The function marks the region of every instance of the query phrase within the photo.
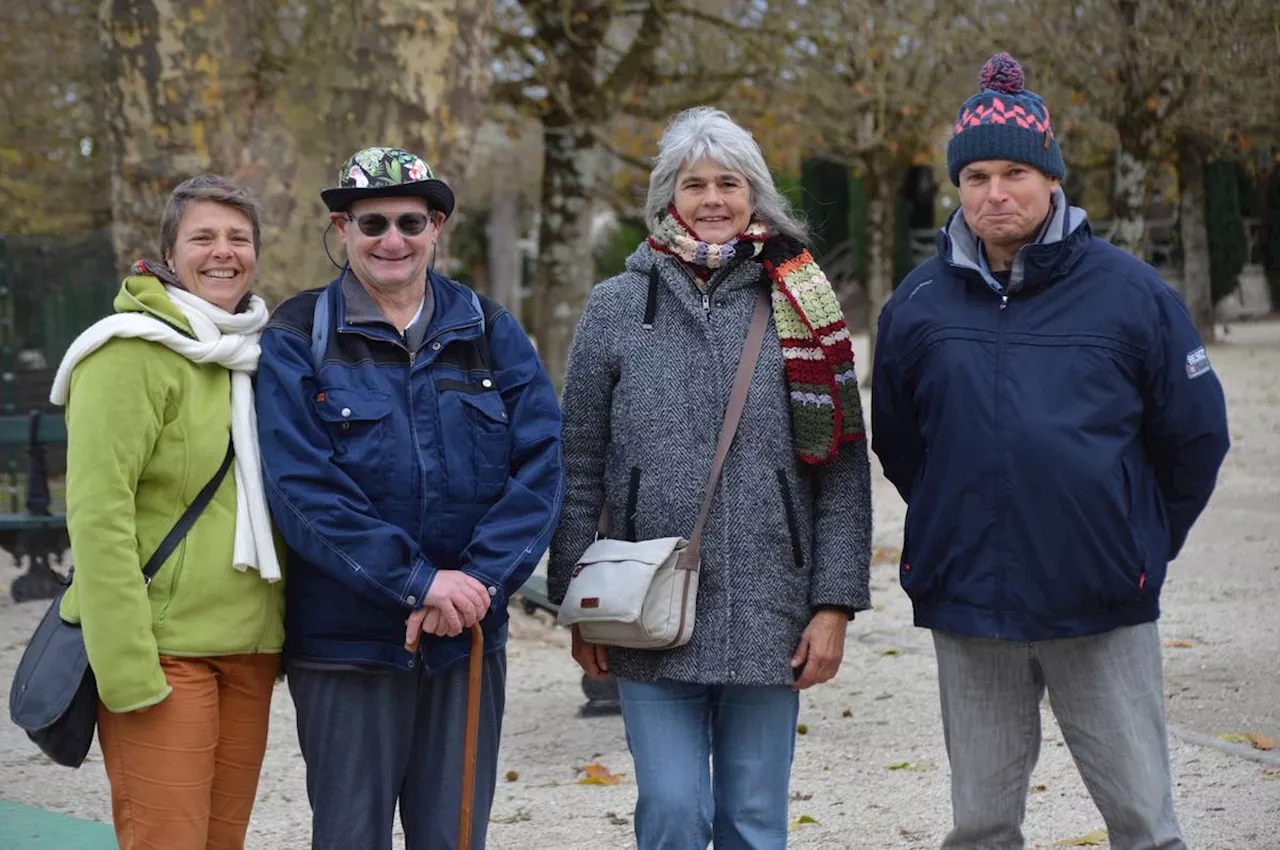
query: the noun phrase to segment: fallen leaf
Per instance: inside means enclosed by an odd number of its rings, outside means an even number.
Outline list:
[[[797,734],[801,735],[805,735],[808,733],[808,729],[807,725],[803,723],[799,723],[796,728]]]
[[[1166,648],[1190,648],[1196,646],[1192,641],[1177,639],[1170,639],[1162,642],[1162,645]]]
[[[1043,793],[1047,791],[1047,786],[1044,784],[1038,784],[1031,787],[1030,790],[1031,793]]]
[[[849,718],[853,717],[853,713],[851,709],[845,708],[842,713],[842,717]]]
[[[1219,739],[1230,743],[1239,744],[1249,744],[1251,743],[1246,735],[1239,733],[1223,733],[1218,735]]]
[[[899,656],[903,654],[903,650],[892,647],[881,648],[879,655],[888,657]]]
[[[790,831],[795,832],[807,826],[816,825],[820,825],[818,821],[812,817],[807,815],[802,815],[790,824]]]
[[[1275,749],[1276,745],[1275,739],[1258,733],[1247,733],[1246,738],[1256,750],[1269,751]]]
[[[932,765],[925,762],[915,762],[915,763],[904,761],[891,763],[886,765],[886,769],[897,771],[905,770],[915,772],[925,772],[932,769]]]
[[[1062,847],[1085,846],[1100,846],[1108,841],[1107,831],[1100,829],[1095,829],[1083,835],[1068,839],[1058,842],[1055,846]]]
[[[607,767],[599,763],[590,763],[579,769],[585,775],[575,784],[584,785],[617,785],[621,780],[622,774],[612,774]]]
[[[524,809],[518,809],[514,814],[507,816],[498,816],[489,818],[491,823],[500,824],[512,824],[531,821],[533,816]]]
[[[873,547],[871,555],[871,564],[882,564],[897,565],[901,559],[901,550],[896,548],[888,547]]]
[[[1280,780],[1280,769],[1274,768],[1267,768],[1263,770],[1263,777],[1270,780]]]
[[[813,795],[810,793],[804,793],[797,791],[793,791],[790,796],[790,801],[807,801],[811,799]]]
[[[509,770],[505,775],[506,780],[509,782],[513,782],[518,780],[519,776],[518,772],[514,770]]]
[[[630,822],[626,817],[621,816],[614,812],[607,812],[605,818],[611,825],[618,826],[628,826]]]

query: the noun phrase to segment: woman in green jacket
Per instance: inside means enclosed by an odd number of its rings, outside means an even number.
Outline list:
[[[243,187],[226,178],[205,174],[175,188],[163,214],[160,241],[162,262],[139,260],[114,301],[115,314],[93,325],[72,344],[54,380],[53,401],[67,404],[67,518],[76,572],[60,609],[65,619],[82,624],[88,655],[99,689],[98,735],[111,787],[114,825],[121,850],[162,847],[183,850],[243,848],[267,738],[270,701],[283,642],[283,601],[280,568],[262,490],[251,382],[268,309],[251,293],[261,237],[257,203]],[[225,460],[231,441],[236,460],[205,510],[149,583],[144,582],[141,568]]]

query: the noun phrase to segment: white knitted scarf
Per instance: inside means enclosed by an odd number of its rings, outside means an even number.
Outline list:
[[[58,369],[49,398],[59,406],[67,404],[71,372],[79,362],[114,337],[138,338],[158,342],[195,363],[217,363],[231,371],[231,423],[237,503],[233,564],[237,570],[256,569],[264,580],[274,582],[281,578],[263,484],[252,379],[258,365],[260,333],[268,321],[268,310],[262,298],[252,296],[247,310],[233,315],[175,286],[165,286],[168,295],[189,322],[197,338],[192,339],[164,322],[139,313],[121,313],[104,318],[86,330],[71,344]]]

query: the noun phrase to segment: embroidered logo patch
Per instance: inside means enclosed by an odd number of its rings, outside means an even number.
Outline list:
[[[1212,367],[1206,353],[1205,348],[1201,347],[1188,353],[1186,357],[1186,371],[1188,378],[1193,379],[1212,371]]]

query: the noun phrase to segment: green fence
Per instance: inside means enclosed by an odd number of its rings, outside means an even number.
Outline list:
[[[0,413],[10,414],[48,408],[47,396],[57,365],[72,340],[91,323],[108,314],[119,284],[108,230],[76,235],[0,235]]]
[[[96,320],[108,314],[119,284],[108,230],[72,235],[0,235],[0,415],[23,415],[32,410],[52,410],[48,398],[56,368],[73,339]],[[0,511],[16,513],[24,509],[27,460],[25,447],[10,445],[0,449]],[[63,446],[50,446],[46,453],[56,511],[64,510],[61,476],[65,463]]]

